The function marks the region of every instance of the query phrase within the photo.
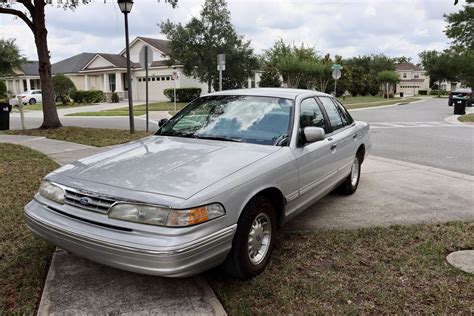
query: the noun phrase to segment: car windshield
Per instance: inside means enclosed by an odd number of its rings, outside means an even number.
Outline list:
[[[191,103],[158,130],[157,135],[185,137],[250,143],[282,146],[287,145],[292,118],[293,101],[285,98],[253,96],[210,96],[197,99]]]

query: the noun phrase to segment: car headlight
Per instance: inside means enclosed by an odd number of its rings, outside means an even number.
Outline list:
[[[43,181],[40,186],[38,191],[40,195],[46,198],[54,201],[61,204],[64,204],[64,198],[65,194],[63,189],[53,184],[48,181]]]
[[[223,206],[216,203],[194,208],[181,210],[139,204],[125,203],[117,203],[109,209],[108,216],[111,218],[128,221],[154,225],[176,227],[182,227],[189,226],[205,222],[212,219],[225,215],[225,210]]]

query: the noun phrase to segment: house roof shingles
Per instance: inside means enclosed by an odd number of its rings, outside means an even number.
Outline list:
[[[169,40],[165,40],[152,38],[142,37],[137,37],[140,39],[144,41],[150,45],[154,47],[162,52],[167,55],[170,55],[171,49],[169,46],[170,41]]]
[[[39,75],[39,62],[37,61],[27,61],[27,62],[21,65],[20,68],[22,72],[26,75]]]
[[[76,55],[56,63],[52,65],[52,73],[55,74],[76,73],[83,69],[83,67],[97,54],[93,53],[82,53],[77,55]]]
[[[425,70],[418,66],[413,64],[414,63],[403,63],[396,65],[395,68],[398,71],[411,71],[409,70],[416,71],[423,71]]]

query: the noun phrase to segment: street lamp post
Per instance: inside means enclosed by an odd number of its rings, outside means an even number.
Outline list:
[[[134,1],[132,0],[117,0],[120,9],[124,15],[125,23],[126,50],[127,60],[127,75],[128,91],[129,111],[130,133],[134,133],[134,126],[133,105],[133,100],[131,80],[131,68],[130,53],[129,42],[128,19],[128,15],[131,11]]]

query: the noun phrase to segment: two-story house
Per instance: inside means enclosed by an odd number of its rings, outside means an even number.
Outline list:
[[[396,87],[396,93],[402,93],[406,96],[407,95],[418,95],[420,90],[426,90],[428,94],[430,90],[429,82],[430,84],[430,77],[426,74],[425,70],[418,66],[411,63],[402,63],[395,66],[395,71],[399,74],[400,80]]]

